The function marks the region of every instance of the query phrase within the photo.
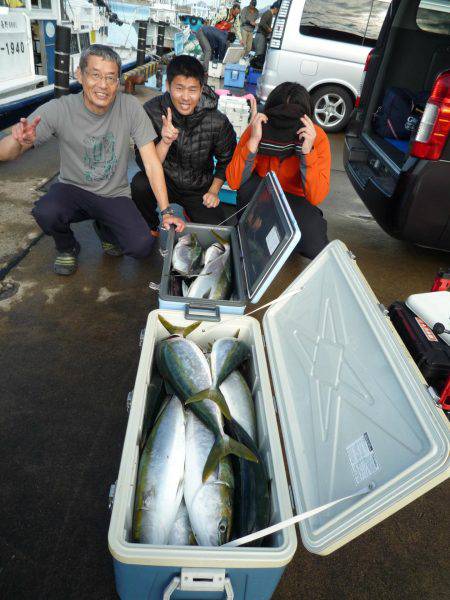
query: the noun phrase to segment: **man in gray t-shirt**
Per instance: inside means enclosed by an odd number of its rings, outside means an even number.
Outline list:
[[[60,179],[35,203],[32,213],[37,222],[46,234],[53,236],[58,254],[54,266],[55,272],[62,275],[72,274],[77,269],[77,258],[80,248],[70,228],[70,223],[90,219],[95,219],[94,226],[106,253],[113,255],[127,254],[136,258],[145,258],[150,252],[153,241],[149,228],[133,202],[127,176],[130,136],[139,149],[146,173],[162,214],[163,227],[167,228],[173,223],[178,231],[182,231],[184,225],[182,220],[175,217],[169,205],[163,170],[154,145],[155,131],[143,108],[136,98],[118,92],[121,62],[116,52],[105,46],[93,45],[82,53],[77,77],[83,88],[82,92],[50,101],[13,127],[12,134],[0,141],[0,160],[13,160],[34,146],[38,146],[55,136],[59,139],[60,155]]]

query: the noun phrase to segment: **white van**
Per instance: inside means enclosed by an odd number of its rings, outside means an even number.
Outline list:
[[[263,71],[258,83],[257,96],[263,103],[274,87],[285,81],[295,81],[301,83],[312,95],[315,121],[327,132],[338,132],[346,126],[356,99],[367,55],[377,40],[390,0],[283,0],[273,27],[272,37],[268,48]]]

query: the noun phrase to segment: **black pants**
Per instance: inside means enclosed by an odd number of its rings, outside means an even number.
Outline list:
[[[215,208],[208,208],[203,203],[203,196],[207,190],[201,190],[197,192],[181,192],[173,188],[166,177],[166,183],[170,202],[179,204],[184,208],[190,220],[195,223],[212,224],[220,224],[226,217],[223,208],[219,205]],[[157,207],[157,200],[150,186],[147,176],[140,170],[133,178],[131,183],[132,199],[143,217],[151,229],[157,230],[159,226],[159,217],[156,211]]]
[[[318,207],[311,204],[306,198],[285,192],[287,200],[297,222],[301,233],[301,240],[294,250],[307,258],[314,259],[329,242],[327,235],[327,223],[323,216],[322,212]],[[257,188],[261,181],[261,177],[257,173],[253,173],[251,177],[242,185],[237,194],[237,208],[241,209],[251,200]]]
[[[146,223],[130,198],[125,196],[121,197],[103,197],[72,185],[57,182],[51,186],[50,190],[35,203],[32,213],[36,221],[43,231],[54,238],[56,247],[59,252],[71,251],[77,243],[69,224],[91,219],[96,219],[103,240],[112,243],[121,247],[125,254],[137,258],[143,258],[149,255],[152,247],[153,240]]]

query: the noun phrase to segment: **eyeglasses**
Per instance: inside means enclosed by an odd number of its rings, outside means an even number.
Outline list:
[[[105,82],[108,86],[112,86],[116,84],[119,80],[117,76],[109,75],[104,76],[100,73],[95,71],[93,72],[85,71],[88,76],[92,81],[97,82],[101,82],[99,81],[105,80]]]

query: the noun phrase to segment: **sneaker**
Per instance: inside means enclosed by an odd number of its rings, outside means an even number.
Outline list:
[[[56,274],[66,276],[71,275],[76,272],[78,265],[78,261],[77,256],[80,251],[80,247],[78,243],[71,251],[61,252],[58,253],[54,263],[54,270]]]
[[[122,249],[118,246],[108,242],[101,240],[101,242],[102,248],[104,253],[110,256],[116,256],[114,257],[122,256],[124,253]]]
[[[93,224],[94,229],[101,242],[102,248],[104,253],[110,256],[123,256],[123,251],[119,246],[109,242],[103,240],[100,229],[98,226],[96,221],[94,221]]]

